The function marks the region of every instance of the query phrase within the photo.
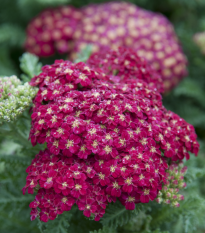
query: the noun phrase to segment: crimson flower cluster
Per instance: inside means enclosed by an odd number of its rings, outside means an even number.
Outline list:
[[[87,44],[92,44],[93,52],[99,52],[109,48],[116,49],[121,46],[131,48],[138,52],[139,56],[146,58],[152,65],[157,72],[161,75],[165,85],[165,90],[168,91],[174,87],[187,73],[186,68],[187,60],[182,50],[172,25],[165,17],[159,14],[144,10],[130,3],[124,2],[109,2],[111,3],[96,4],[89,5],[79,10],[73,8],[68,6],[55,9],[50,9],[43,12],[38,16],[28,25],[27,32],[27,38],[25,46],[27,50],[40,56],[49,56],[53,54],[55,49],[59,52],[64,52],[69,53],[70,58],[75,59],[78,52],[85,48]]]
[[[78,24],[82,17],[82,13],[78,10],[73,7],[69,6],[65,6],[54,9],[47,9],[42,12],[35,18],[30,22],[27,28],[27,36],[25,44],[26,49],[30,52],[39,56],[45,57],[46,56],[50,56],[54,54],[56,50],[60,53],[64,53],[70,51],[72,48],[72,44],[73,34]]]
[[[172,25],[163,15],[147,11],[127,2],[112,2],[103,4],[89,5],[82,10],[84,16],[80,22],[80,24],[74,35],[74,52],[78,52],[88,44],[92,44],[94,52],[102,51],[107,48],[116,49],[120,46],[128,47],[138,52],[138,55],[147,59],[162,77],[165,85],[165,90],[168,91],[174,87],[187,73],[186,68],[187,60],[182,50]],[[71,53],[74,58],[76,53]]]
[[[147,60],[139,57],[136,51],[130,48],[120,47],[115,50],[109,49],[94,53],[90,57],[86,62],[91,68],[100,69],[104,73],[110,77],[111,81],[115,82],[126,82],[126,83],[135,81],[136,78],[146,81],[149,86],[157,89],[160,93],[164,93],[164,84],[162,79],[160,75],[148,64]]]
[[[30,85],[39,86],[39,91],[35,98],[32,116],[32,125],[30,136],[32,144],[47,142],[47,149],[38,153],[27,170],[28,174],[26,184],[22,191],[32,193],[34,189],[38,190],[35,200],[30,204],[32,220],[39,216],[41,221],[46,221],[54,219],[64,211],[69,211],[74,203],[88,217],[93,216],[97,222],[104,215],[107,204],[117,199],[129,210],[133,210],[136,203],[146,203],[155,199],[167,177],[168,159],[175,161],[181,160],[185,157],[189,159],[188,151],[197,154],[199,147],[193,127],[178,116],[163,107],[160,94],[155,88],[149,86],[143,79],[135,79],[126,84],[121,82],[112,83],[112,77],[83,63],[72,64],[68,61],[58,60],[52,65],[47,65],[42,68],[42,73],[32,79]]]

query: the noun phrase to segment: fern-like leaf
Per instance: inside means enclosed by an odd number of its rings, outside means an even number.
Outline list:
[[[78,55],[76,60],[75,61],[76,63],[81,62],[86,62],[90,56],[92,51],[92,45],[87,45]]]
[[[103,217],[101,221],[102,225],[106,227],[110,227],[115,229],[116,228],[125,224],[138,214],[138,209],[132,210],[134,211],[126,210],[125,207],[119,202],[115,202],[117,203],[112,204],[107,208],[106,213]]]
[[[101,229],[88,232],[91,233],[117,233],[118,232],[117,229],[112,228],[108,227],[104,227]]]
[[[32,54],[28,53],[24,53],[20,59],[20,67],[22,70],[26,75],[21,75],[21,77],[25,82],[30,80],[34,75],[38,75],[41,71],[42,64],[38,62],[38,57]]]

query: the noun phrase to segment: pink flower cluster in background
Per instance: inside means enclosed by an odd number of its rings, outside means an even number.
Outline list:
[[[89,5],[79,10],[77,10],[72,7],[67,6],[55,9],[49,9],[43,12],[33,20],[32,20],[27,29],[27,38],[25,46],[27,51],[31,52],[40,56],[49,56],[55,53],[56,50],[61,53],[69,53],[70,58],[75,59],[77,54],[90,43],[94,52],[100,52],[106,49],[116,49],[120,46],[131,48],[137,51],[138,55],[147,59],[154,68],[162,77],[164,83],[165,91],[171,90],[187,74],[186,67],[187,61],[171,24],[165,17],[160,14],[144,10],[130,3],[122,2],[111,2],[102,4]]]
[[[126,80],[126,85],[122,80],[117,83],[118,78],[97,68],[92,68],[82,62],[75,64],[68,61],[58,60],[52,65],[47,65],[42,68],[42,73],[32,79],[30,85],[39,86],[39,91],[35,98],[32,116],[32,127],[30,133],[30,138],[33,145],[47,143],[47,149],[38,153],[27,170],[28,174],[26,184],[22,192],[34,193],[34,189],[38,191],[34,201],[30,204],[32,220],[39,216],[41,221],[46,221],[55,219],[57,215],[70,210],[75,203],[87,218],[93,216],[97,222],[102,217],[109,202],[116,201],[116,197],[129,210],[133,210],[136,203],[148,203],[156,198],[167,178],[168,160],[178,161],[184,158],[189,159],[189,151],[198,154],[199,145],[196,139],[194,128],[177,115],[165,109],[162,104],[161,96],[154,85],[149,85],[144,81],[151,79],[149,71],[146,67],[143,59],[137,63],[138,72],[134,79],[130,78]]]
[[[37,17],[32,20],[27,28],[27,36],[26,40],[25,45],[27,51],[41,57],[49,56],[53,55],[57,50],[59,54],[67,52],[71,50],[72,46],[73,35],[78,24],[82,17],[82,13],[78,10],[70,6],[64,6],[54,9],[47,9],[40,13]]]

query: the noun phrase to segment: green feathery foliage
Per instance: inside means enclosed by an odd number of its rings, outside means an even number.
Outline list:
[[[38,75],[41,71],[42,64],[38,62],[39,59],[35,56],[29,53],[24,53],[20,59],[20,69],[25,73],[21,75],[22,80],[25,82],[25,81],[29,81],[34,75]]]
[[[106,213],[103,217],[101,221],[102,225],[106,227],[114,228],[114,229],[125,224],[130,220],[135,217],[136,217],[139,212],[139,209],[138,204],[136,209],[132,211],[126,210],[124,206],[119,202],[116,202],[116,203],[109,205],[109,206],[106,211]]]
[[[91,54],[92,50],[92,45],[87,45],[81,52],[80,54],[79,52],[77,59],[75,61],[76,63],[81,62],[86,62]]]

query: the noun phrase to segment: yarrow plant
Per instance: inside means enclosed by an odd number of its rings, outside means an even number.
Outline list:
[[[49,56],[55,53],[56,49],[60,53],[69,53],[69,57],[74,60],[79,52],[89,44],[92,44],[92,52],[100,52],[106,49],[116,49],[120,46],[131,48],[139,53],[138,55],[147,59],[153,67],[161,76],[163,80],[165,90],[168,91],[178,84],[181,79],[187,74],[186,68],[187,60],[182,50],[172,25],[165,17],[159,14],[147,11],[136,6],[130,3],[122,2],[109,2],[111,3],[96,4],[89,5],[79,10],[70,6],[66,6],[54,9],[49,9],[42,12],[27,26],[27,37],[25,47],[28,51],[41,56]]]
[[[37,189],[37,194],[34,201],[30,203],[32,221],[37,217],[44,222],[55,219],[58,215],[70,210],[75,203],[86,217],[93,217],[97,222],[104,215],[106,207],[110,202],[115,202],[117,198],[128,210],[133,210],[136,203],[147,203],[154,200],[167,182],[167,168],[171,170],[170,161],[175,161],[176,164],[184,158],[189,159],[189,151],[197,155],[199,147],[193,127],[174,113],[166,110],[162,105],[161,96],[155,86],[151,87],[137,73],[135,79],[130,78],[128,83],[118,82],[112,82],[112,77],[108,74],[104,73],[81,62],[76,64],[58,59],[53,65],[47,65],[42,68],[42,73],[32,79],[30,83],[33,86],[39,86],[39,90],[35,98],[32,116],[32,127],[30,133],[30,138],[33,145],[47,143],[47,149],[40,151],[27,169],[28,176],[23,192],[33,193]],[[141,66],[137,67],[142,71],[145,67]]]
[[[82,62],[99,77],[91,79],[87,87],[76,82],[77,77],[67,83],[66,76],[53,73],[42,78],[47,85],[41,84],[29,87],[41,89],[38,94],[39,100],[32,103],[20,114],[13,118],[10,106],[4,109],[3,116],[8,116],[10,121],[2,120],[0,124],[0,232],[25,233],[29,232],[36,233],[132,233],[205,233],[204,215],[205,209],[205,143],[205,115],[204,92],[205,56],[193,38],[196,33],[205,31],[204,23],[205,1],[160,0],[156,1],[139,0],[111,2],[107,1],[30,0],[0,1],[0,77],[15,75],[23,82],[17,86],[30,82],[33,77],[43,72],[37,58],[28,53],[19,58],[24,50],[37,54],[44,65],[48,64],[53,66],[56,59],[68,59],[75,63]],[[183,133],[179,135],[180,140],[190,155],[190,160],[167,158],[162,143],[151,136],[159,147],[164,166],[160,170],[160,175],[156,176],[155,171],[149,173],[144,167],[150,165],[156,170],[160,165],[155,156],[149,156],[149,162],[136,160],[149,149],[148,145],[143,145],[144,151],[133,154],[125,152],[127,147],[119,150],[114,144],[116,137],[102,143],[101,134],[97,134],[100,147],[108,146],[117,149],[118,155],[114,158],[103,159],[99,152],[93,153],[88,147],[89,136],[85,136],[90,128],[86,128],[81,134],[72,133],[72,125],[47,126],[47,113],[42,112],[43,127],[49,127],[45,129],[34,130],[41,108],[53,103],[58,107],[50,114],[58,116],[57,121],[61,121],[58,113],[73,116],[74,112],[64,113],[58,109],[63,106],[55,99],[64,97],[65,93],[77,92],[82,94],[94,90],[101,90],[95,82],[108,84],[114,93],[120,85],[128,87],[133,90],[137,87],[139,92],[133,94],[141,98],[140,102],[134,101],[140,109],[142,104],[152,103],[153,91],[159,94],[158,102],[162,102],[166,109],[162,115],[152,114],[158,120],[150,123],[149,117],[142,108],[145,124],[152,125],[152,132],[155,132],[155,125],[169,125],[172,118],[165,123],[164,114],[170,111],[179,115],[171,137],[178,131],[177,126],[186,129],[187,125],[182,119],[194,126],[200,146],[200,151],[196,157],[187,148]],[[133,178],[147,174],[157,181],[157,189],[131,181],[139,203],[132,203],[133,197],[127,193],[119,182],[127,176],[121,173],[121,169],[129,169],[140,166],[141,171],[130,173]],[[100,168],[106,168],[109,184],[94,183],[99,176],[98,168],[94,163],[103,162]],[[93,122],[93,115],[89,115],[85,109],[80,109],[81,102],[76,102],[77,96],[73,103],[78,105],[71,108],[83,112],[75,118]],[[154,190],[156,198],[146,203],[141,202],[141,192],[146,189]],[[69,147],[67,151],[59,147],[64,140],[75,141],[74,147]],[[111,165],[106,164],[113,159],[117,170],[116,176],[109,174]],[[179,69],[185,75],[186,67],[189,72],[188,78],[181,80],[175,70]],[[57,156],[50,147],[54,139],[59,141]],[[134,140],[126,139],[126,142],[134,144],[137,151],[141,138]],[[60,75],[60,84],[50,84],[46,80],[55,78]],[[51,138],[61,132],[60,128],[68,131],[68,138],[61,134],[59,138]],[[126,109],[122,115],[130,114],[133,123],[135,118],[143,120]],[[170,69],[171,77],[165,79],[159,66],[168,70],[163,72],[168,75]],[[116,181],[120,187],[110,191],[110,185]],[[167,144],[169,138],[163,134],[164,128],[161,126],[160,130]],[[188,133],[191,143],[194,141],[191,135],[194,131],[192,127]],[[121,128],[136,131],[132,124]],[[130,96],[130,92],[122,92],[119,97]],[[173,58],[178,61],[169,67],[169,61]],[[100,102],[108,100],[100,92]],[[94,116],[102,107],[99,103],[95,103],[100,109],[93,111]],[[59,87],[60,95],[51,97]],[[90,206],[90,212],[83,209],[85,204]],[[104,125],[101,121],[93,123],[99,126]],[[130,154],[132,162],[125,163]],[[0,102],[3,102],[10,97],[6,95]],[[76,187],[81,194],[77,199]],[[124,200],[127,195],[131,196],[128,202]],[[25,196],[19,190],[24,187]],[[118,104],[121,111],[124,104]],[[55,64],[57,69],[64,66]],[[8,93],[14,88],[7,87]],[[109,113],[109,118],[117,115]],[[107,134],[109,127],[102,132]],[[183,56],[184,60],[179,60],[179,56]],[[142,89],[136,83],[143,84]],[[171,88],[166,89],[171,81]],[[146,125],[141,129],[146,132]],[[86,145],[81,149],[81,142]],[[97,5],[86,5],[95,2]],[[77,180],[79,171],[81,178]],[[175,85],[171,92],[167,92]],[[121,131],[117,135],[121,138]],[[67,182],[70,186],[65,188]],[[91,106],[87,103],[87,109]],[[74,138],[71,134],[80,138]]]
[[[4,122],[4,121],[9,122],[15,120],[18,116],[24,112],[26,108],[30,106],[32,102],[32,100],[37,93],[37,88],[31,86],[27,83],[22,84],[22,83],[15,75],[8,77],[0,77],[0,124]]]

